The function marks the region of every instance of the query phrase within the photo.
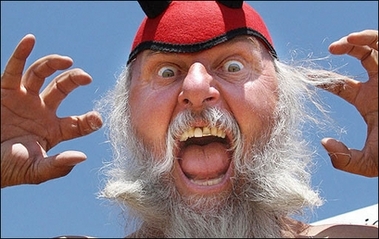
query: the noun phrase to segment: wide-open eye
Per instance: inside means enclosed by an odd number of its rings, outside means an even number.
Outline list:
[[[224,70],[228,72],[237,72],[243,69],[244,67],[242,63],[238,61],[234,60],[229,60],[231,61],[227,61],[223,66]]]
[[[161,68],[160,68],[158,72],[158,75],[161,77],[165,78],[174,77],[176,75],[177,71],[177,69],[171,66],[165,66]]]

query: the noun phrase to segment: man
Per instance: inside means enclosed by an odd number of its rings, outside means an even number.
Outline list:
[[[377,176],[377,101],[377,46],[377,31],[370,30],[352,34],[331,45],[329,50],[335,54],[349,54],[360,59],[370,79],[363,84],[331,72],[289,67],[278,61],[270,35],[259,15],[246,4],[215,2],[173,2],[151,8],[141,3],[149,17],[141,26],[135,38],[127,69],[122,74],[114,91],[107,99],[111,110],[109,120],[110,134],[115,150],[114,164],[109,171],[109,181],[102,195],[119,200],[130,209],[129,214],[142,224],[133,236],[148,236],[257,237],[338,236],[355,235],[377,235],[377,228],[343,227],[313,227],[291,220],[289,217],[305,208],[319,205],[321,201],[316,192],[309,187],[309,174],[307,169],[311,155],[301,137],[301,122],[296,121],[305,117],[302,98],[312,93],[306,86],[318,86],[337,94],[356,106],[368,124],[368,137],[363,151],[347,149],[343,144],[332,139],[323,140],[323,145],[330,154],[335,167],[350,172],[372,177]],[[95,111],[76,118],[60,120],[55,116],[55,110],[68,93],[78,86],[90,83],[91,77],[81,70],[70,70],[56,78],[38,97],[38,93],[44,79],[58,69],[65,69],[72,64],[71,59],[55,55],[36,61],[21,78],[24,63],[34,44],[34,36],[27,36],[22,40],[8,64],[2,77],[2,187],[26,183],[38,183],[67,174],[75,164],[85,159],[83,153],[65,152],[55,157],[44,158],[46,151],[61,141],[91,133],[102,125],[100,117]]]

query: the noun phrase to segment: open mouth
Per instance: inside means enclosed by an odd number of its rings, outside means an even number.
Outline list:
[[[188,189],[201,193],[220,190],[228,184],[231,173],[231,159],[232,151],[230,150],[231,144],[230,138],[224,129],[217,127],[192,127],[183,132],[179,140],[178,164],[179,164],[181,178]]]

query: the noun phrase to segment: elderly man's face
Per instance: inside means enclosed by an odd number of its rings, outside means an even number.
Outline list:
[[[258,41],[241,37],[201,52],[189,54],[163,53],[148,51],[142,52],[137,58],[133,68],[130,92],[130,109],[132,124],[136,131],[138,137],[154,154],[163,155],[166,149],[165,144],[169,126],[178,114],[187,111],[200,115],[204,109],[213,107],[229,113],[234,117],[242,135],[242,139],[249,145],[256,139],[262,140],[261,135],[271,127],[273,118],[273,112],[277,101],[275,71],[271,57]],[[235,135],[228,130],[218,125],[213,126],[199,117],[188,123],[189,127],[182,128],[177,133],[174,166],[172,172],[176,187],[181,194],[187,196],[197,195],[206,196],[231,191],[233,186],[230,179],[233,175],[233,153],[231,149]]]

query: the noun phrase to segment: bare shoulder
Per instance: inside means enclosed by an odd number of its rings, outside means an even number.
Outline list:
[[[326,238],[378,238],[378,227],[374,225],[364,225],[342,224],[328,224],[324,225],[320,225],[310,226],[300,234],[300,237],[305,237]]]

